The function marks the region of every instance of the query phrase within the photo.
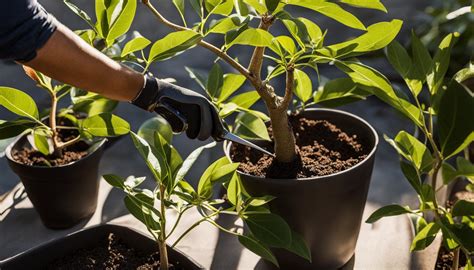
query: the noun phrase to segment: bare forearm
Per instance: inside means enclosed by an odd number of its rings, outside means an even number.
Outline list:
[[[51,37],[42,48],[37,51],[37,56],[32,60],[25,64],[57,80],[89,91],[94,92],[115,100],[126,101],[132,100],[142,88],[144,83],[144,78],[141,74],[112,60],[88,44],[66,27],[59,24],[57,29]]]

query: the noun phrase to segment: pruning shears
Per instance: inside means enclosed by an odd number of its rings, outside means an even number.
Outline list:
[[[219,118],[217,125],[216,130],[212,136],[214,140],[219,141],[225,140],[247,146],[266,154],[275,158],[274,154],[255,144],[245,139],[244,139],[229,131],[225,124],[224,120]],[[161,115],[167,119],[171,126],[174,133],[181,133],[185,131],[188,127],[188,122],[185,116],[179,112],[176,108],[165,102],[161,102],[156,109]]]

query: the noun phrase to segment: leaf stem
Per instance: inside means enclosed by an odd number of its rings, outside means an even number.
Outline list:
[[[219,214],[221,212],[219,211],[218,211],[206,216],[205,216],[196,222],[191,226],[183,233],[181,234],[171,247],[173,248],[189,233],[196,227],[200,225],[203,222],[210,218]]]
[[[236,61],[226,53],[213,45],[201,39],[197,44],[201,46],[216,54],[230,65],[237,70],[248,79],[254,83],[255,79],[246,68]],[[173,29],[179,31],[186,31],[184,30],[192,31],[192,29],[175,24],[171,22],[164,17],[163,17],[161,13],[157,11],[155,7],[151,4],[149,0],[142,0],[143,4],[145,4],[155,16],[159,20],[164,24]]]

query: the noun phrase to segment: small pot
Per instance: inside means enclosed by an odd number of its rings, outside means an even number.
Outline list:
[[[275,249],[274,251],[281,269],[337,269],[346,264],[354,254],[368,192],[377,146],[379,140],[376,131],[364,120],[350,113],[329,109],[308,109],[300,114],[308,119],[321,120],[328,120],[349,134],[356,134],[369,150],[367,158],[351,168],[331,175],[300,179],[273,179],[253,176],[239,171],[241,179],[246,190],[253,196],[271,195],[277,198],[269,203],[272,212],[281,216],[287,221],[291,228],[302,235],[311,251],[312,257],[311,263],[300,257],[285,250]],[[225,149],[229,158],[230,144]]]
[[[5,152],[10,167],[20,178],[31,201],[45,226],[52,229],[63,229],[71,227],[77,224],[86,218],[92,216],[95,211],[97,204],[99,185],[99,176],[98,169],[100,161],[104,151],[106,139],[101,140],[90,147],[90,154],[79,160],[65,165],[52,167],[32,166],[20,163],[16,161],[12,158],[12,149],[21,149],[25,146],[30,146],[25,135],[8,146]]]
[[[0,269],[4,270],[27,269],[46,269],[47,266],[55,261],[68,255],[80,249],[94,247],[99,239],[105,239],[111,232],[116,235],[129,246],[144,253],[152,253],[157,251],[157,246],[156,242],[141,233],[126,227],[115,225],[105,224],[107,225],[100,225],[76,232],[63,238],[53,240],[47,243],[29,250],[4,261],[0,262]],[[178,262],[185,270],[201,270],[206,269],[179,251],[175,249],[168,247],[168,254],[170,262]]]

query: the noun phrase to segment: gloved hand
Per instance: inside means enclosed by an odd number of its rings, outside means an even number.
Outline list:
[[[218,115],[218,111],[212,103],[203,96],[191,90],[160,80],[145,74],[145,85],[142,90],[131,103],[148,111],[154,111],[163,116],[170,124],[175,132],[181,132],[185,130],[188,137],[192,139],[206,140],[211,136],[218,140],[222,132],[222,123]],[[175,113],[170,112],[175,111]]]

